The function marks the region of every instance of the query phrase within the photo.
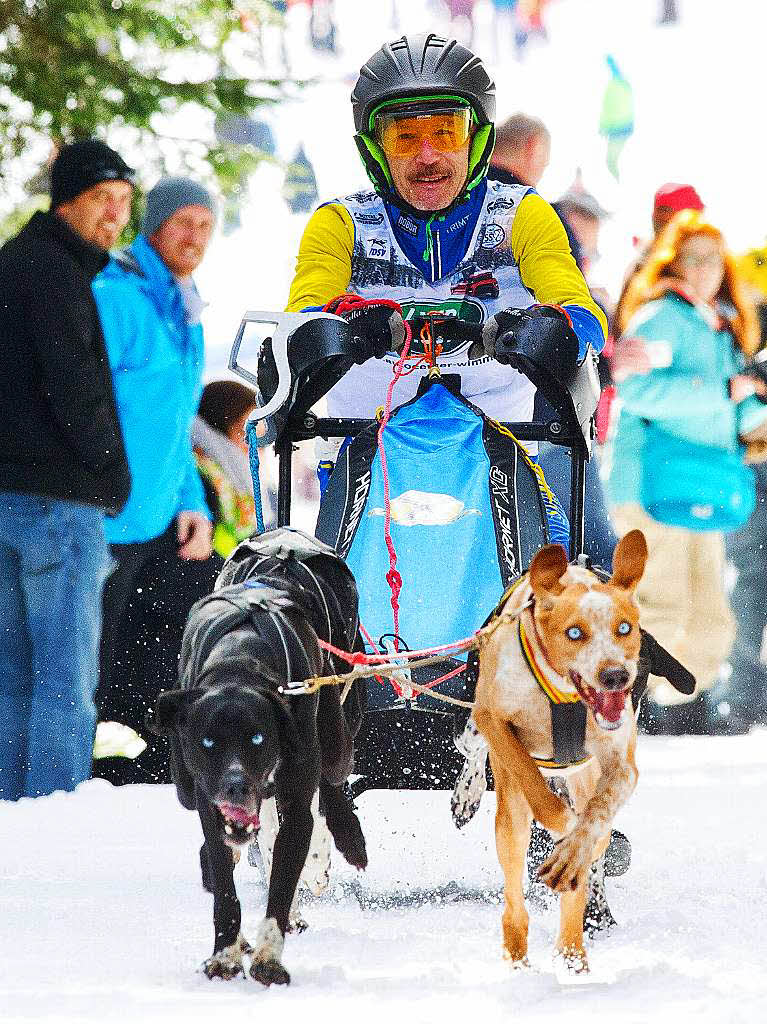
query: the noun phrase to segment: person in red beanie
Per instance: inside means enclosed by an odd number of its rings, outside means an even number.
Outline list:
[[[614,323],[622,322],[626,294],[636,275],[644,268],[647,256],[659,234],[676,214],[688,208],[703,213],[705,208],[697,190],[690,184],[669,182],[660,186],[654,194],[652,216],[653,238],[642,247],[637,257],[627,270],[614,314]],[[629,375],[635,373],[648,373],[652,368],[645,347],[639,339],[633,338],[621,341],[617,338],[610,338],[606,347],[613,381],[619,382]],[[606,404],[609,410],[612,396],[608,395]],[[600,413],[603,420],[607,417],[604,407]]]
[[[686,209],[691,209],[700,212],[704,212],[704,205],[697,191],[692,185],[675,183],[671,182],[660,186],[656,192],[654,197],[652,221],[654,235],[657,236],[676,213]]]

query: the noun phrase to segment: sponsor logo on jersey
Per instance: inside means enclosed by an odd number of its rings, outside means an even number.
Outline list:
[[[384,220],[384,215],[381,213],[375,214],[356,212],[354,215],[355,220],[362,224],[371,225],[375,225],[382,224]]]
[[[481,247],[489,249],[497,248],[505,239],[505,232],[501,225],[492,222],[486,224],[482,230]]]
[[[397,221],[397,227],[413,237],[418,236],[419,227],[418,223],[410,216],[402,214]]]
[[[513,199],[503,198],[499,198],[489,202],[486,213],[491,214],[500,210],[509,210],[515,205],[515,201]]]
[[[447,234],[449,234],[462,229],[468,223],[470,216],[468,213],[459,220],[452,224],[447,228]]]
[[[373,259],[387,259],[389,254],[389,248],[388,239],[375,237],[367,239],[367,257]]]

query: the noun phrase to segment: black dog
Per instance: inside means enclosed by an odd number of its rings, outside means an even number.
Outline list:
[[[178,689],[161,693],[149,727],[170,737],[172,774],[182,806],[199,811],[205,841],[200,853],[204,884],[214,895],[215,952],[203,965],[207,977],[231,978],[243,972],[242,954],[251,955],[250,976],[266,985],[290,982],[280,958],[291,907],[310,843],[314,821],[310,806],[318,789],[328,827],[337,847],[349,863],[362,870],[368,862],[361,826],[342,788],[352,767],[353,743],[364,709],[364,683],[356,682],[342,707],[338,686],[324,686],[317,694],[285,696],[280,690],[289,683],[345,669],[320,649],[318,637],[348,651],[357,645],[358,613],[356,584],[344,562],[327,546],[297,530],[279,529],[242,543],[225,563],[213,594],[193,606],[183,635]],[[274,848],[266,915],[252,948],[240,933],[241,911],[233,880],[234,850],[253,840],[258,831],[261,802],[275,795],[281,821]]]

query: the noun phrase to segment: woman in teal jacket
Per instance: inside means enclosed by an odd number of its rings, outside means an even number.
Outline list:
[[[759,385],[742,372],[745,359],[756,351],[756,320],[738,285],[734,263],[726,251],[721,233],[692,210],[678,214],[654,243],[645,267],[630,284],[624,307],[623,337],[642,340],[647,358],[647,373],[635,372],[619,383],[610,448],[605,467],[608,497],[617,531],[644,530],[651,556],[637,594],[644,626],[697,676],[699,693],[713,685],[733,639],[733,621],[724,590],[724,545],[711,505],[691,492],[688,526],[656,521],[643,506],[650,490],[660,495],[677,486],[693,453],[710,450],[710,475],[717,476],[723,453],[730,453],[738,475],[743,475],[746,499],[736,492],[732,501],[747,501],[751,470],[741,470],[742,437],[767,420],[767,408],[754,393]],[[649,730],[668,732],[706,731],[705,700],[698,695],[686,708],[670,707],[680,697],[661,684],[654,688],[647,717]],[[657,437],[665,437],[676,457],[658,458]],[[667,518],[651,504],[654,514]]]

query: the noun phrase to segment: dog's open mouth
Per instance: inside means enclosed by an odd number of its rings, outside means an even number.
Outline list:
[[[224,840],[229,846],[238,847],[250,842],[256,835],[260,827],[259,811],[251,812],[245,806],[222,802],[215,805],[222,819],[225,836]]]
[[[627,700],[631,692],[631,687],[621,690],[598,690],[588,685],[577,672],[570,670],[570,678],[581,698],[591,710],[598,725],[603,729],[610,731],[620,728],[625,718]]]

